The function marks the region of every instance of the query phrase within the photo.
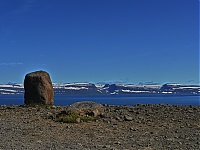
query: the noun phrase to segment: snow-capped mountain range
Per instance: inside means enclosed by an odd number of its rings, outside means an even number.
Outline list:
[[[82,83],[67,83],[63,84],[53,83],[53,87],[54,89],[55,95],[61,94],[76,95],[80,95],[84,94],[89,95],[100,95],[104,94],[104,95],[125,94],[199,94],[200,92],[200,86],[196,85],[192,85],[174,84],[166,84],[162,85],[154,84],[138,84],[140,85],[132,84],[102,84]],[[14,84],[11,83],[7,84],[0,84],[0,94],[23,94],[24,92],[24,88],[23,84]]]

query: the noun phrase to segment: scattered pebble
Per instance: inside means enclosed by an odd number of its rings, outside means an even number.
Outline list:
[[[0,105],[0,149],[58,149],[62,150],[67,149],[67,150],[74,149],[80,150],[85,149],[129,149],[199,149],[199,141],[200,129],[199,125],[200,111],[200,106],[188,106],[156,105],[115,106],[105,105],[103,106],[105,111],[98,116],[97,115],[97,120],[88,122],[82,122],[80,118],[76,118],[76,123],[68,123],[56,122],[56,115],[61,114],[66,115],[68,106],[52,106],[48,108],[21,106],[10,106]]]

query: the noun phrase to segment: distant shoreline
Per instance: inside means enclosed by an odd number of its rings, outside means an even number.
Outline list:
[[[54,104],[57,106],[61,105],[62,106],[67,106],[75,102],[80,101],[84,101],[88,100],[97,102],[103,104],[114,105],[119,106],[128,105],[130,106],[140,104],[159,104],[180,105],[185,105],[200,106],[200,95],[189,95],[185,94],[183,95],[163,94],[137,94],[125,95],[127,94],[119,95],[85,95],[81,94],[77,95],[61,94],[63,95],[54,95]],[[13,95],[0,95],[0,105],[10,105],[14,104],[15,105],[23,105],[24,103],[24,96],[23,94],[19,94],[15,95],[11,94]]]

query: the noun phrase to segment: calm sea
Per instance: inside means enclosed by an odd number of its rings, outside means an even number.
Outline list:
[[[64,105],[69,105],[75,102],[80,101],[92,101],[97,102],[102,104],[119,105],[127,105],[146,104],[163,104],[182,105],[187,105],[200,106],[200,96],[198,95],[151,95],[142,94],[138,95],[119,95],[93,96],[84,96],[86,95],[80,96],[75,96],[61,95],[57,95],[54,97],[54,101],[55,105],[66,106]],[[17,105],[21,105],[24,103],[23,96],[24,95],[0,95],[0,105],[10,105],[12,104]]]

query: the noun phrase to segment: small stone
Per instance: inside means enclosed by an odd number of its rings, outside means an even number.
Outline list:
[[[49,112],[47,112],[48,117],[49,116],[53,116],[53,113]]]
[[[51,109],[56,109],[56,106],[53,105],[52,107],[51,105]]]
[[[80,117],[79,119],[78,117],[76,120],[76,123],[80,123],[81,121]]]
[[[53,114],[54,113],[48,112],[47,113],[47,118],[50,119],[54,120],[55,118]]]
[[[132,131],[136,131],[138,130],[132,127],[129,129]]]
[[[110,148],[110,145],[105,145],[101,148]]]
[[[115,140],[114,144],[120,145],[121,143],[122,142],[116,141]]]
[[[15,109],[15,107],[13,106],[8,106],[7,109]]]
[[[136,114],[140,114],[137,110]]]
[[[116,116],[116,120],[120,120],[122,119],[118,116]]]
[[[102,118],[105,118],[105,114],[103,113],[102,112],[99,116]]]
[[[37,143],[42,143],[42,141],[40,140],[38,140]]]
[[[133,119],[134,118],[126,115],[124,117],[125,121],[132,121]]]
[[[100,113],[99,113],[98,109],[96,109],[92,111],[92,115],[93,117],[97,117]]]
[[[190,109],[188,111],[189,113],[193,113],[194,111]]]
[[[108,124],[111,124],[111,121],[107,121]]]
[[[71,127],[70,126],[66,126],[66,129],[70,129]]]

